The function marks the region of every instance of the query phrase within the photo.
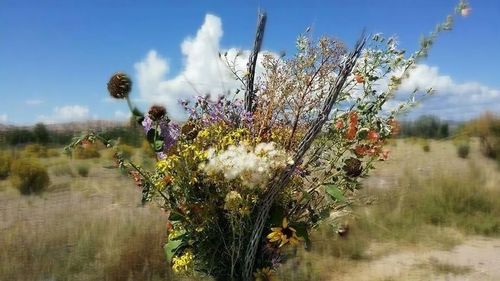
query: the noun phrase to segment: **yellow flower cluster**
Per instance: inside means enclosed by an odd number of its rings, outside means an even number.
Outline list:
[[[193,253],[189,250],[187,250],[180,256],[173,257],[172,261],[173,263],[172,268],[175,273],[187,273],[192,270],[192,268],[194,257]]]
[[[174,239],[178,237],[179,236],[185,232],[181,229],[173,229],[169,231],[168,235],[168,239],[169,241]]]
[[[156,163],[156,175],[154,182],[156,189],[163,190],[166,184],[164,180],[165,176],[170,176],[169,180],[175,184],[177,177],[177,182],[183,182],[190,185],[198,182],[198,171],[200,163],[202,163],[208,158],[208,148],[219,150],[224,149],[230,145],[238,143],[243,140],[244,137],[248,135],[248,130],[241,128],[235,129],[227,127],[225,124],[215,124],[199,131],[195,139],[188,142],[180,143],[173,149],[174,153],[161,160]]]
[[[222,150],[231,145],[236,144],[243,140],[248,134],[248,130],[244,128],[240,128],[228,130],[228,127],[223,124],[215,124],[199,132],[195,141],[205,146],[205,148],[209,147],[213,148],[217,150]]]

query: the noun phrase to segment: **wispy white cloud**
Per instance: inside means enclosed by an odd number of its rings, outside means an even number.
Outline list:
[[[120,110],[118,110],[114,112],[114,118],[118,120],[126,120],[130,118],[131,114],[128,112],[124,112]]]
[[[31,106],[36,106],[41,104],[45,102],[44,101],[40,99],[27,99],[29,100],[25,100],[25,104]]]
[[[74,121],[80,121],[89,118],[89,111],[88,107],[79,105],[67,105],[59,107],[55,107],[52,114],[48,116],[46,115],[42,115],[38,116],[38,122],[51,123],[67,122]]]
[[[209,94],[215,96],[240,87],[239,82],[234,78],[226,64],[219,58],[218,53],[227,53],[228,61],[233,61],[237,70],[242,72],[246,69],[246,65],[250,51],[233,48],[223,50],[219,44],[223,34],[221,19],[213,15],[207,14],[203,23],[194,38],[188,37],[182,42],[181,49],[185,63],[183,68],[178,75],[168,78],[170,69],[168,61],[154,50],[149,51],[143,60],[135,64],[136,73],[140,97],[151,103],[159,103],[165,105],[174,118],[182,117],[182,111],[178,105],[178,100],[195,96]],[[257,72],[261,70],[260,63]]]
[[[0,114],[0,123],[6,123],[8,119],[8,115],[6,114]]]
[[[401,92],[408,92],[417,88],[423,90],[432,88],[436,93],[425,100],[410,114],[414,116],[424,114],[433,114],[445,119],[458,120],[470,119],[478,115],[485,110],[496,111],[500,110],[500,89],[496,89],[489,87],[477,82],[464,82],[462,83],[454,81],[450,76],[441,74],[438,67],[419,64],[414,70],[410,76],[403,84],[401,88]]]

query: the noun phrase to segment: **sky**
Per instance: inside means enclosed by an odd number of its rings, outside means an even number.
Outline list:
[[[410,51],[415,50],[422,35],[428,33],[452,11],[457,0],[331,0],[287,1],[273,0],[204,1],[62,0],[0,0],[0,123],[27,125],[39,122],[52,123],[96,119],[125,120],[128,116],[127,104],[110,99],[105,85],[115,71],[123,71],[129,74],[134,82],[131,97],[144,111],[152,104],[165,104],[173,116],[181,116],[176,100],[208,92],[215,94],[229,90],[237,86],[218,57],[218,52],[236,53],[240,49],[244,54],[236,63],[242,67],[247,63],[244,56],[252,46],[258,9],[267,11],[268,17],[263,49],[270,52],[293,54],[296,37],[310,27],[313,36],[330,35],[342,40],[351,47],[364,29],[369,33],[380,33],[397,36],[401,47]],[[448,120],[465,120],[476,116],[485,110],[500,112],[500,79],[498,68],[500,55],[500,0],[470,0],[471,12],[469,16],[458,18],[453,31],[440,36],[426,60],[422,61],[405,86],[434,87],[436,95],[422,102],[411,115],[432,114]]]

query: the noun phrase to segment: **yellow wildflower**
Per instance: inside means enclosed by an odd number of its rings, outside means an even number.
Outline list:
[[[301,239],[296,234],[296,230],[288,225],[288,219],[284,218],[282,223],[282,227],[275,227],[271,228],[272,232],[271,233],[267,235],[267,240],[268,238],[271,243],[277,242],[279,243],[279,247],[281,247],[287,243],[293,246],[298,245]]]
[[[183,255],[179,256],[173,257],[172,262],[173,263],[172,268],[175,273],[188,273],[192,268],[194,257],[194,256],[191,251],[192,250],[186,250]]]

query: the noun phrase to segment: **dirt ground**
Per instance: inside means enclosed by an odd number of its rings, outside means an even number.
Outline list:
[[[352,281],[379,281],[406,280],[417,281],[432,280],[455,281],[466,281],[470,280],[479,281],[496,281],[500,280],[500,239],[492,239],[480,237],[473,237],[467,239],[461,244],[448,251],[423,248],[396,249],[391,253],[380,257],[358,262],[355,267],[350,268],[340,276],[337,275],[333,280]],[[387,248],[387,245],[373,245],[373,251],[376,252],[378,247],[382,247]]]
[[[461,281],[471,280],[478,281],[500,281],[500,239],[480,237],[465,237],[461,244],[448,251],[425,248],[414,248],[392,249],[389,254],[374,257],[365,261],[359,262],[357,266],[346,272],[341,277],[337,276],[334,280],[356,281],[373,280],[387,281],[398,280],[432,280]],[[431,141],[431,154],[423,153],[418,145],[404,145],[402,140],[391,147],[391,158],[385,162],[364,182],[368,188],[397,188],[401,184],[397,181],[404,169],[415,169],[424,176],[429,176],[437,170],[444,170],[448,173],[459,173],[470,168],[470,165],[476,165],[485,172],[487,179],[486,188],[500,188],[500,173],[494,163],[487,163],[477,151],[479,146],[477,141],[472,143],[471,147],[473,151],[468,159],[460,159],[453,157],[455,153],[455,147],[445,142]],[[372,245],[372,252],[376,252],[382,247],[387,252],[388,245]],[[453,163],[449,161],[453,158]],[[404,161],[409,159],[413,161]]]

